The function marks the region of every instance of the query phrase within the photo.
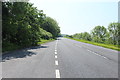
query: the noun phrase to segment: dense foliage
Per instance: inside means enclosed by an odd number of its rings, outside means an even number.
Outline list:
[[[60,31],[60,29],[57,22],[53,19],[49,17],[48,17],[46,18],[45,19],[45,20],[41,27],[48,32],[49,32],[53,35],[53,39],[54,38],[59,35]]]
[[[91,29],[91,33],[86,32],[82,33],[78,33],[70,36],[68,34],[67,37],[69,37],[77,39],[90,41],[100,43],[109,44],[118,45],[119,47],[120,43],[120,23],[110,23],[108,27],[108,28],[103,27],[105,26],[96,26],[92,31]]]
[[[13,45],[25,47],[33,45],[36,45],[38,41],[39,42],[42,39],[50,39],[54,38],[55,39],[58,35],[60,32],[60,28],[55,20],[49,17],[45,17],[47,16],[43,13],[43,10],[39,10],[35,7],[33,7],[33,4],[26,2],[3,2],[2,5],[2,33],[3,49],[8,46],[13,46]]]

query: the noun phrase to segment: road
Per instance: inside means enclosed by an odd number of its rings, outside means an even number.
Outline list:
[[[7,54],[3,56],[2,68],[3,72],[2,74],[3,78],[118,78],[118,52],[114,50],[108,49],[101,47],[89,44],[76,41],[64,38],[59,38],[59,39],[52,42],[47,43],[40,46],[33,47],[20,50],[11,52],[13,54]]]

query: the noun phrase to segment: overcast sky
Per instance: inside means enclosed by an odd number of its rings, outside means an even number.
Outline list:
[[[51,17],[55,19],[58,22],[61,29],[61,33],[64,34],[73,34],[83,32],[90,32],[95,26],[99,25],[107,27],[111,22],[117,22],[118,20],[118,0],[87,0],[30,0],[31,3],[34,3],[34,6],[38,8],[39,10],[43,10],[46,15]]]

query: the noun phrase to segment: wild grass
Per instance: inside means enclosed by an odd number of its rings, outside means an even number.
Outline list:
[[[7,42],[3,42],[5,43],[2,43],[2,52],[6,52],[16,50],[20,49],[25,48],[25,47],[17,45],[12,43]],[[37,42],[37,45],[43,44],[54,40],[55,39],[47,40],[43,40],[43,39],[39,42]],[[28,45],[28,47],[29,47],[29,46]]]
[[[54,39],[46,40],[42,39],[41,41],[36,44],[40,45],[38,44],[43,44],[49,42],[54,41]]]
[[[80,39],[69,38],[69,39],[75,40],[80,42],[89,43],[89,44],[93,44],[93,45],[101,46],[107,48],[115,50],[120,51],[120,46],[119,45],[112,45],[112,44],[95,43],[97,42],[87,41],[87,40],[80,40]],[[68,37],[67,37],[68,38]]]

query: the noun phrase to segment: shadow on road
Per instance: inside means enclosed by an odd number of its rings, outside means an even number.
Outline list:
[[[21,50],[13,51],[6,53],[2,55],[2,62],[6,62],[4,61],[9,60],[19,58],[24,58],[28,56],[30,57],[30,56],[38,54],[31,51],[27,51],[30,50],[31,50],[43,48],[47,48],[49,46],[35,46],[33,47],[28,48]],[[1,61],[0,60],[0,62],[1,62]]]
[[[27,49],[35,49],[44,48],[48,48],[48,46],[42,45],[40,46],[34,46]]]

